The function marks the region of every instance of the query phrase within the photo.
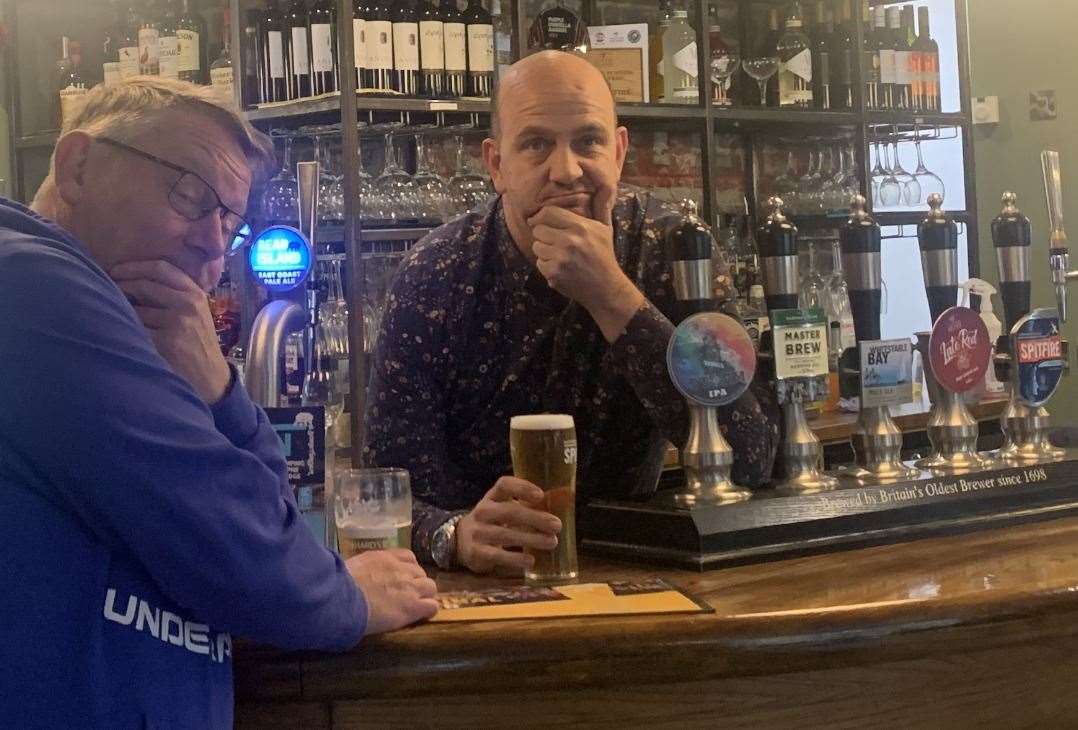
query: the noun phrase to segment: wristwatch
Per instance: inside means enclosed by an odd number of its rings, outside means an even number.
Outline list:
[[[459,513],[449,519],[437,528],[433,535],[431,545],[432,557],[437,567],[443,570],[449,570],[454,567],[456,560],[457,536],[456,531],[457,525],[464,515]]]

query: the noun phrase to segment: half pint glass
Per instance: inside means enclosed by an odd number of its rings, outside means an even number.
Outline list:
[[[525,570],[525,579],[530,584],[550,584],[575,581],[578,574],[575,532],[575,491],[577,450],[574,419],[568,415],[545,414],[512,417],[510,427],[510,445],[515,476],[530,482],[541,488],[545,495],[541,508],[558,517],[563,525],[554,551],[542,551],[525,548],[524,552],[533,556],[535,561],[532,567]]]
[[[339,551],[342,558],[347,559],[365,551],[400,548],[411,549],[412,504],[409,473],[405,470],[369,468],[338,472],[334,501],[334,513]]]

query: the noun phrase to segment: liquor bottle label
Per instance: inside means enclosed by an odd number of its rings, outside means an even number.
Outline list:
[[[811,52],[807,48],[786,61],[779,72],[779,102],[781,106],[800,106],[809,105],[813,102]]]
[[[812,82],[812,64],[811,53],[809,49],[804,49],[783,63],[783,71],[793,74],[806,82]]]
[[[393,50],[394,68],[399,71],[419,71],[418,23],[392,23],[393,35]]]
[[[157,75],[159,71],[159,31],[155,28],[140,28],[138,35],[139,43],[138,49],[140,73],[144,75]]]
[[[211,79],[211,85],[222,89],[231,95],[234,87],[233,71],[231,67],[225,67],[221,68],[211,69],[210,75]]]
[[[467,70],[467,38],[465,25],[461,23],[445,23],[444,28],[445,60],[445,68],[450,71],[458,71],[462,72]]]
[[[119,82],[121,79],[120,62],[107,62],[103,64],[103,81],[104,85],[108,86]]]
[[[280,79],[285,77],[284,57],[283,48],[283,37],[281,31],[268,31],[267,36],[267,42],[269,65],[269,73],[271,78]]]
[[[200,72],[200,34],[196,31],[188,29],[177,30],[177,63],[179,72]],[[277,31],[278,43],[280,42],[280,33]]]
[[[332,28],[330,24],[311,24],[311,40],[312,68],[315,73],[330,72],[334,71],[334,59],[332,45]]]
[[[468,54],[468,61],[469,71],[476,73],[492,72],[494,68],[493,37],[493,26],[488,24],[475,24],[467,26]]]
[[[698,77],[697,43],[693,41],[673,55],[673,63],[674,67],[694,79]]]
[[[867,84],[878,84],[880,81],[880,59],[878,53],[866,50],[864,53],[864,67],[866,75],[865,80]]]
[[[444,53],[444,24],[440,21],[420,21],[419,26],[421,41],[420,47],[421,57],[421,67],[426,70],[441,70],[445,68]]]
[[[393,31],[392,24],[388,21],[367,21],[367,36],[370,68],[379,69],[393,69]]]
[[[356,69],[364,69],[368,68],[367,55],[366,28],[366,19],[353,19],[354,65]]]
[[[838,83],[844,86],[848,86],[852,84],[852,71],[854,55],[849,48],[842,50],[837,56],[839,66],[837,70],[837,77]]]
[[[292,44],[291,50],[293,75],[306,75],[310,73],[310,63],[308,49],[308,41],[307,28],[303,27],[295,27],[291,28]]]
[[[895,71],[895,83],[901,85],[910,85],[912,82],[910,71],[910,53],[906,51],[896,51],[894,55]]]
[[[158,41],[159,59],[159,72],[162,77],[175,79],[179,77],[178,36],[160,36]]]
[[[120,69],[121,78],[124,79],[139,75],[140,70],[139,61],[139,49],[134,46],[129,47],[124,47],[119,49]]]
[[[896,54],[894,50],[886,49],[879,50],[880,70],[880,82],[884,84],[892,84],[896,83]]]

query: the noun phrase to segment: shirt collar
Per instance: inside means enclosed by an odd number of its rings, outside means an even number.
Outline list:
[[[493,203],[490,218],[491,231],[496,245],[500,253],[505,271],[507,287],[515,290],[522,289],[527,285],[530,278],[539,274],[532,262],[527,259],[514,240],[506,222],[504,208],[501,196],[498,196]]]

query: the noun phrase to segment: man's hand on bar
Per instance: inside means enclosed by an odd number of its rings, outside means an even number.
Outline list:
[[[368,609],[366,636],[392,631],[432,616],[438,611],[435,597],[437,590],[436,585],[419,565],[413,553],[405,549],[395,549],[364,552],[347,560],[346,566],[365,597]]]
[[[177,374],[186,379],[207,404],[214,405],[225,395],[231,380],[231,373],[221,351],[206,293],[202,288],[183,271],[165,260],[120,263],[108,273],[131,303],[150,336],[158,352]]]
[[[544,495],[541,489],[530,482],[506,475],[500,478],[471,512],[461,519],[457,527],[457,562],[475,573],[489,573],[501,568],[521,572],[535,561],[532,556],[505,548],[528,548],[547,551],[556,548],[558,535],[562,528],[560,519],[536,507],[543,502]]]

